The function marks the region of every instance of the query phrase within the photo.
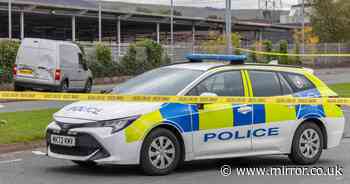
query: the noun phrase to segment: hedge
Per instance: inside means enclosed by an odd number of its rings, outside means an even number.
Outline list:
[[[0,41],[0,84],[3,83],[8,83],[12,82],[13,77],[12,74],[13,67],[15,63],[16,59],[17,52],[19,48],[20,43],[16,41],[5,40],[1,40],[3,41]]]

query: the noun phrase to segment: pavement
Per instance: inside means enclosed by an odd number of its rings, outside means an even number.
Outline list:
[[[315,71],[315,75],[317,76],[323,81],[328,84],[348,83],[350,83],[350,67],[346,67],[342,68],[318,69],[314,70]]]
[[[5,155],[0,155],[0,184],[60,184],[64,183],[85,184],[126,184],[130,183],[137,184],[200,184],[227,183],[231,184],[236,183],[248,183],[271,184],[275,183],[292,184],[345,184],[350,183],[350,157],[346,154],[350,149],[350,139],[344,139],[340,146],[324,151],[320,161],[308,168],[321,167],[325,169],[336,166],[342,168],[343,175],[333,176],[238,176],[235,168],[252,168],[257,167],[261,168],[282,167],[296,167],[288,160],[287,156],[280,155],[227,159],[200,161],[193,162],[185,164],[183,168],[178,169],[172,174],[165,176],[144,176],[137,166],[126,166],[104,165],[98,166],[94,168],[80,168],[69,161],[52,159],[45,156],[38,156],[29,151],[9,154]],[[219,169],[224,165],[230,165],[233,173],[229,176],[222,176]]]

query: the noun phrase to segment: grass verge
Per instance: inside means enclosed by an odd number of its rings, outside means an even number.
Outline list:
[[[336,84],[328,85],[331,89],[335,91],[340,97],[350,97],[350,83],[343,83],[339,84]]]
[[[23,143],[30,142],[43,139],[45,136],[45,129],[47,125],[51,122],[53,113],[57,112],[59,109],[48,109],[44,110],[40,110],[24,112],[0,113],[0,145],[3,144]]]

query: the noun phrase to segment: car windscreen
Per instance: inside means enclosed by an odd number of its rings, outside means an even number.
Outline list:
[[[149,71],[136,77],[125,82],[117,86],[113,89],[112,93],[124,94],[135,95],[162,95],[167,96],[176,95],[193,81],[205,72],[203,71],[178,68],[163,67]]]

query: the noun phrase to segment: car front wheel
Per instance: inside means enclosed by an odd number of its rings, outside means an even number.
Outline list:
[[[297,129],[293,139],[291,155],[290,153],[289,158],[295,163],[304,165],[313,164],[318,161],[322,153],[324,143],[323,142],[323,135],[321,130],[319,126],[312,122],[305,122]]]
[[[142,147],[141,154],[141,167],[146,174],[151,175],[165,175],[171,173],[175,169],[176,169],[180,162],[181,155],[180,144],[176,136],[170,131],[166,129],[162,128],[158,128],[151,132],[146,138]]]

